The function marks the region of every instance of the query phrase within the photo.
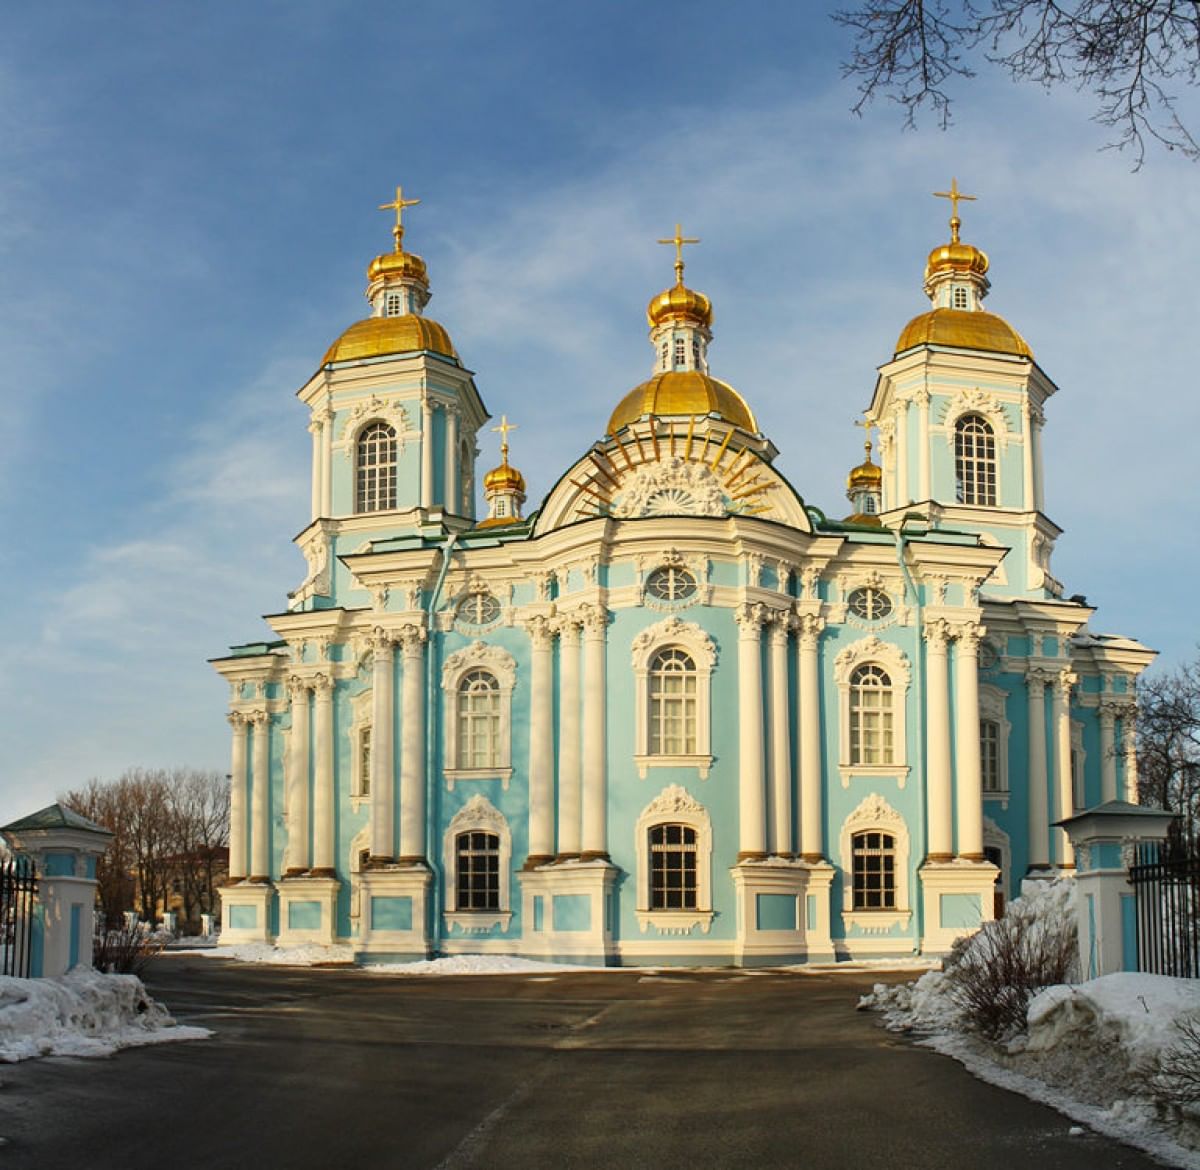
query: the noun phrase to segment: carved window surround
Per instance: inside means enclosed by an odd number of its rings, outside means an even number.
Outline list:
[[[451,792],[457,782],[499,779],[506,791],[513,773],[511,762],[511,707],[516,678],[516,662],[503,648],[477,640],[469,646],[448,656],[443,666],[442,679],[445,719],[445,766],[442,773]],[[459,721],[458,688],[464,675],[475,669],[484,669],[495,677],[499,685],[499,707],[498,757],[493,767],[481,768],[459,767]]]
[[[853,777],[895,777],[900,788],[904,788],[910,769],[907,760],[906,725],[907,696],[912,674],[909,659],[903,650],[893,644],[884,642],[873,634],[848,645],[837,654],[834,665],[834,674],[839,696],[839,773],[843,787],[848,787]],[[892,700],[893,761],[886,763],[860,764],[851,762],[851,678],[856,668],[864,663],[877,663],[886,671],[890,679]]]
[[[510,825],[501,812],[484,795],[476,794],[471,797],[449,822],[443,838],[443,920],[448,930],[455,929],[467,934],[484,934],[501,925],[506,931],[511,920],[511,871],[512,839]],[[481,831],[497,835],[499,842],[499,869],[498,908],[459,911],[456,906],[458,882],[456,840],[461,833]]]
[[[708,811],[680,785],[672,785],[666,788],[643,809],[636,823],[637,877],[636,915],[642,934],[654,927],[661,935],[686,935],[699,925],[702,933],[708,934],[713,919],[711,874],[712,828]],[[696,834],[697,907],[690,909],[652,909],[650,905],[650,830],[660,824],[678,824],[693,829]]]
[[[909,866],[910,840],[908,828],[903,816],[877,792],[866,796],[841,826],[839,843],[841,866],[843,873],[843,898],[842,917],[847,926],[856,926],[868,933],[884,933],[899,924],[907,924],[911,918],[909,895]],[[855,909],[853,902],[853,839],[856,834],[875,830],[889,834],[894,839],[895,907],[883,909]]]

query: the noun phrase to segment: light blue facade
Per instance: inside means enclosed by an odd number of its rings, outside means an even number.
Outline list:
[[[850,474],[855,516],[840,522],[809,506],[772,466],[776,452],[740,395],[708,374],[711,305],[679,281],[649,306],[656,372],[619,405],[602,438],[567,470],[529,517],[521,518],[525,481],[506,459],[483,479],[489,516],[476,519],[475,440],[488,414],[442,328],[420,314],[429,298],[423,261],[397,249],[368,270],[373,317],[348,329],[301,392],[313,431],[313,522],[297,537],[309,574],[272,622],[278,641],[240,646],[213,664],[231,683],[233,822],[225,939],[348,942],[364,960],[491,951],[588,962],[766,963],[941,951],[993,913],[1027,874],[1072,870],[1070,843],[1052,824],[1079,808],[1130,793],[1133,681],[1153,655],[1134,641],[1090,632],[1091,609],[1054,580],[1048,565],[1059,531],[1044,514],[1040,435],[1045,402],[1056,390],[1013,329],[982,310],[987,258],[957,241],[932,253],[925,283],[934,309],[908,326],[880,375],[866,415],[881,437],[882,466],[867,462]],[[663,697],[667,650],[686,662],[688,702]],[[367,445],[372,426],[392,434],[383,488]],[[969,434],[984,436],[973,472],[961,452]],[[685,874],[678,899],[667,893],[671,865]],[[399,295],[409,312],[388,321],[389,297]],[[967,309],[941,308],[960,285]]]

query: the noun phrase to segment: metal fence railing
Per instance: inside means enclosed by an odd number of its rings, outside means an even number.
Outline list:
[[[26,856],[0,862],[0,975],[27,978],[30,973],[32,949],[33,907],[37,884],[36,872],[32,860]]]
[[[1200,979],[1200,858],[1191,851],[1185,852],[1167,842],[1144,842],[1135,846],[1134,862],[1129,869],[1129,880],[1135,891],[1138,967],[1141,972]]]

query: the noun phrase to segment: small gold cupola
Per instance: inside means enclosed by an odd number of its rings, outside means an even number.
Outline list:
[[[1000,353],[1029,358],[1033,353],[1018,332],[1002,318],[983,309],[982,304],[990,289],[988,256],[981,250],[960,240],[960,201],[974,201],[977,197],[960,192],[953,178],[949,190],[933,194],[951,201],[950,242],[936,247],[930,252],[925,269],[923,286],[933,308],[909,322],[898,339],[895,352],[899,353],[918,345],[927,344]]]
[[[863,424],[868,430],[868,436],[865,442],[865,461],[852,469],[848,475],[846,495],[853,507],[853,512],[845,520],[850,523],[865,524],[878,527],[882,525],[879,516],[882,506],[882,468],[871,461],[872,443],[869,436],[870,422]]]
[[[402,188],[397,186],[394,201],[379,206],[381,210],[395,211],[395,223],[392,229],[394,250],[375,257],[368,266],[366,296],[372,307],[371,316],[352,325],[331,345],[323,360],[322,365],[350,360],[360,360],[402,353],[427,351],[457,360],[457,354],[445,327],[422,314],[431,297],[425,261],[420,256],[403,250],[404,228],[402,218],[404,210],[420,203],[420,199],[404,199]]]
[[[675,283],[648,302],[647,317],[655,359],[651,378],[626,394],[611,415],[606,433],[611,435],[642,417],[703,417],[713,414],[752,434],[758,433],[757,421],[746,402],[732,386],[709,375],[708,347],[712,339],[713,308],[709,297],[684,285],[683,247],[701,240],[684,236],[681,225],[676,224],[674,236],[656,241],[675,248]]]
[[[507,525],[522,520],[521,509],[526,497],[526,485],[522,473],[508,462],[509,447],[508,433],[518,427],[509,423],[506,415],[502,415],[500,425],[491,429],[501,434],[501,464],[485,474],[483,481],[485,498],[488,506],[488,517],[478,525],[482,527]]]

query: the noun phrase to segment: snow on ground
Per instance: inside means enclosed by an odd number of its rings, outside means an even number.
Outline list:
[[[150,998],[140,980],[133,975],[110,975],[77,968],[62,977],[42,979],[0,978],[0,1061],[11,1063],[38,1056],[107,1056],[121,1048],[180,1040],[202,1039],[212,1034],[205,1028],[178,1026],[164,1007]]]
[[[958,1060],[981,1079],[1046,1103],[1098,1132],[1138,1147],[1172,1165],[1200,1170],[1200,1131],[1192,1119],[1174,1114],[1155,1100],[1153,1081],[1161,1060],[1179,1042],[1178,1021],[1200,1018],[1200,981],[1131,973],[1113,974],[1080,984],[1051,986],[1036,993],[1026,1008],[1027,1030],[1003,1043],[991,1043],[972,1031],[956,996],[953,978],[932,970],[913,983],[891,986],[880,984],[859,1005],[880,1011],[888,1029],[913,1033],[921,1043]],[[1012,904],[1009,911],[1039,919],[1039,928],[1052,931],[1069,927],[1073,895],[1065,882],[1044,886]]]

